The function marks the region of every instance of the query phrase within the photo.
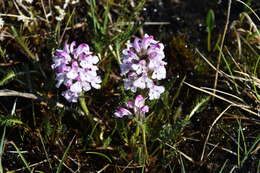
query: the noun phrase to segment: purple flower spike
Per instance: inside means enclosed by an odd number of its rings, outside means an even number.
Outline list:
[[[145,115],[145,113],[149,112],[149,108],[146,104],[145,106],[145,99],[142,95],[138,95],[134,100],[130,100],[125,104],[126,108],[120,107],[121,108],[117,108],[116,112],[113,114],[117,117],[121,118],[125,116],[129,116],[134,114],[137,115]]]
[[[59,88],[62,84],[66,86],[67,90],[62,92],[62,96],[63,96],[70,102],[77,102],[80,95],[83,91],[89,91],[92,87],[98,89],[101,87],[100,84],[102,82],[100,76],[97,76],[97,72],[98,68],[96,65],[100,59],[96,56],[92,55],[93,53],[89,51],[89,47],[87,44],[83,43],[76,47],[76,43],[75,41],[70,44],[65,43],[63,50],[56,50],[53,60],[52,69],[54,69],[56,73],[56,78],[57,82],[56,87]]]
[[[127,41],[127,48],[122,51],[123,55],[121,58],[122,63],[120,64],[121,72],[121,76],[125,76],[124,82],[124,86],[126,90],[131,90],[132,92],[136,92],[138,88],[141,89],[149,89],[149,99],[151,100],[155,99],[159,99],[160,95],[164,92],[164,87],[156,85],[157,81],[161,80],[166,78],[166,71],[165,66],[167,63],[163,60],[165,57],[163,49],[164,49],[164,45],[158,41],[154,40],[153,36],[148,36],[150,35],[145,34],[144,38],[135,38],[133,43]]]

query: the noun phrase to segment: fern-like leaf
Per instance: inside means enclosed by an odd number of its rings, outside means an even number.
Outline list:
[[[32,59],[36,61],[38,61],[38,57],[36,56],[35,55],[31,49],[29,40],[24,37],[19,35],[14,27],[13,26],[11,27],[13,35],[15,38],[15,39],[20,46],[27,55]]]
[[[14,126],[18,124],[23,124],[23,123],[19,118],[15,117],[0,115],[0,126],[7,126],[11,127],[9,126]]]
[[[16,76],[16,74],[12,71],[8,72],[0,81],[0,86],[4,85],[5,84]]]

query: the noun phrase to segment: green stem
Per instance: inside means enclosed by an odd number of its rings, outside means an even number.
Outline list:
[[[88,108],[87,107],[86,100],[85,102],[85,97],[83,96],[79,98],[79,100],[81,107],[85,114],[88,120],[88,121],[90,124],[92,131],[90,135],[91,136],[93,136],[93,138],[97,144],[98,143],[100,142],[98,131],[96,131],[97,125],[93,118],[89,112]]]
[[[208,31],[207,44],[208,48],[207,46],[209,53],[211,50],[211,31]]]
[[[140,131],[139,125],[136,127],[136,131],[135,131],[135,139],[138,138]],[[135,142],[135,144],[137,143]],[[137,141],[135,140],[135,141]]]
[[[142,120],[141,124],[142,132],[143,141],[144,149],[144,153],[145,159],[144,163],[148,163],[148,157],[149,159],[148,153],[146,139],[145,125],[144,124]]]
[[[89,116],[89,111],[86,104],[85,97],[80,97],[79,99],[81,107],[86,115],[87,116]]]
[[[80,97],[79,99],[81,107],[85,114],[88,120],[89,121],[92,128],[95,126],[95,121],[94,123],[93,118],[89,112],[88,108],[87,107],[86,100],[85,102],[85,97]]]

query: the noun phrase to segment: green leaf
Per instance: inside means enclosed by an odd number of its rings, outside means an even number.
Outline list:
[[[111,163],[112,163],[112,160],[106,155],[102,153],[98,152],[85,152],[88,154],[93,154],[98,155],[105,158]]]
[[[28,163],[24,157],[19,149],[16,145],[14,145],[16,144],[11,141],[10,143],[13,145],[16,150],[18,154],[22,160],[26,167],[29,172],[33,172],[32,171]]]
[[[56,173],[60,173],[61,172],[64,161],[66,159],[67,155],[73,141],[74,141],[75,135],[70,142],[64,153],[62,157],[62,159],[59,164],[57,169]]]

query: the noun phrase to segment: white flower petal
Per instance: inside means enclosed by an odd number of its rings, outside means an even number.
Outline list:
[[[150,100],[159,99],[161,94],[165,91],[165,88],[162,86],[158,86],[154,85],[154,86],[150,88],[149,93],[149,98]]]
[[[90,84],[87,82],[83,82],[81,83],[84,91],[89,91],[91,88]]]
[[[96,89],[100,89],[101,87],[101,85],[94,82],[91,82],[91,86]]]
[[[91,64],[96,64],[100,61],[99,60],[98,56],[91,56],[90,61],[93,63]]]
[[[71,91],[75,93],[81,93],[82,91],[82,86],[80,82],[78,82],[74,83],[74,84],[70,86],[70,91]]]
[[[67,78],[72,79],[76,79],[77,75],[78,77],[78,73],[75,69],[71,69],[66,75]]]
[[[139,78],[133,82],[133,85],[138,88],[145,89],[146,87],[145,83],[145,79],[142,77]]]

